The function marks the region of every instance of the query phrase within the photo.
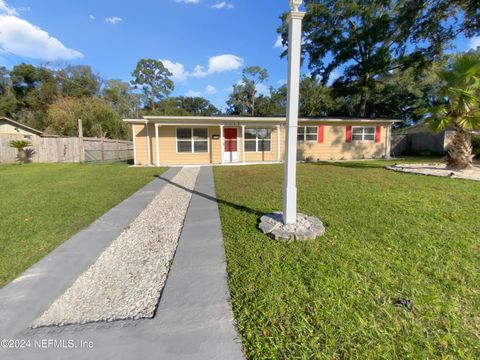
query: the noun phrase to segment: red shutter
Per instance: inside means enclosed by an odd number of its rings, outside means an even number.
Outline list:
[[[375,138],[375,142],[378,143],[381,141],[381,126],[376,126]]]
[[[319,125],[318,128],[318,143],[323,143],[324,141],[324,125]]]
[[[347,126],[346,129],[346,141],[347,143],[351,143],[352,141],[352,126]]]

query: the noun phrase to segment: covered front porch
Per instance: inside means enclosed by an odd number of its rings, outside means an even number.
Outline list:
[[[276,122],[270,121],[255,120],[251,118],[244,120],[230,118],[228,122],[220,119],[193,118],[157,117],[151,116],[140,120],[132,120],[132,128],[135,151],[135,165],[152,165],[161,166],[184,165],[202,165],[219,164],[217,165],[281,162],[283,158],[282,154],[283,134],[283,126],[280,119]]]

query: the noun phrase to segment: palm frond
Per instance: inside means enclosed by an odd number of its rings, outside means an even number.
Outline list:
[[[424,122],[428,124],[430,129],[435,132],[439,131],[443,129],[452,123],[452,118],[448,115],[447,104],[441,104],[439,105],[433,106],[419,111],[419,114],[424,116]]]
[[[457,120],[457,123],[464,128],[469,129],[476,129],[480,128],[480,112],[478,113],[473,115],[462,117],[463,118]]]
[[[453,118],[445,116],[447,117],[438,118],[434,118],[428,119],[425,121],[429,123],[429,127],[432,131],[437,132],[443,130],[452,124],[452,119]]]

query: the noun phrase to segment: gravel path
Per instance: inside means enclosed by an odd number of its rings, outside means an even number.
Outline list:
[[[182,188],[193,189],[200,168],[183,168],[172,181],[180,186],[168,184],[130,225],[73,284],[65,293],[61,296],[33,323],[31,327],[74,324],[83,324],[89,322],[147,318],[153,317],[162,290],[174,255],[192,193]]]
[[[424,175],[438,176],[445,177],[465,179],[472,180],[480,181],[480,167],[476,166],[472,169],[467,170],[455,171],[447,169],[445,164],[433,163],[435,164],[398,164],[387,167],[388,169],[401,172],[412,173]]]

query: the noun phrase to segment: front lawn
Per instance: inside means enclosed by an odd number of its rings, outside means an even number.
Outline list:
[[[226,249],[228,272],[234,313],[248,359],[371,359],[480,359],[480,182],[397,173],[383,168],[387,162],[366,162],[298,164],[298,207],[301,212],[319,217],[326,225],[326,235],[312,242],[286,244],[273,241],[257,231],[257,221],[262,214],[281,209],[283,165],[229,167],[216,167],[214,171]],[[393,301],[412,300],[413,308],[394,306]]]
[[[0,288],[30,266],[77,232],[84,228],[105,212],[132,194],[144,185],[154,179],[154,175],[162,173],[165,169],[151,168],[131,168],[123,164],[94,165],[74,164],[28,164],[24,165],[0,165]]]

